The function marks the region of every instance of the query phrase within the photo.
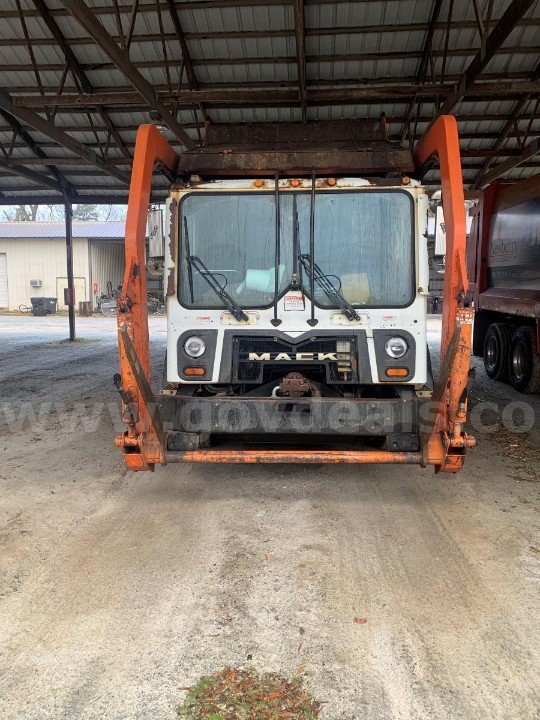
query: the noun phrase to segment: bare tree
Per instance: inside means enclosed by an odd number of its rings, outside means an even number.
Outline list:
[[[6,207],[3,211],[6,220],[11,221],[36,221],[38,212],[40,205],[15,205],[17,206]]]
[[[8,206],[3,209],[4,220],[9,221],[64,221],[64,204],[45,204],[43,205],[18,205]],[[73,219],[76,221],[93,221],[124,220],[126,216],[126,207],[121,205],[80,204],[73,204]]]

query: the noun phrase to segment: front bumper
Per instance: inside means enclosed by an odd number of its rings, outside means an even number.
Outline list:
[[[319,397],[285,398],[240,396],[206,397],[161,396],[159,403],[165,431],[172,432],[207,434],[279,435],[356,436],[387,436],[393,434],[418,434],[420,405],[417,396],[409,392],[406,397],[390,399],[337,398]]]

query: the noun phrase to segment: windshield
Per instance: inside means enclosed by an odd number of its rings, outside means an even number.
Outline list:
[[[316,192],[315,213],[315,263],[347,302],[356,307],[403,307],[414,299],[414,264],[412,224],[412,198],[404,191]],[[244,308],[270,307],[274,298],[276,244],[275,239],[275,195],[268,193],[234,193],[204,194],[191,193],[181,203],[181,231],[180,298],[183,305],[190,307],[219,308],[225,305],[197,270],[187,260],[188,256],[198,258],[237,304]],[[291,284],[293,272],[298,272],[304,292],[309,295],[309,276],[295,257],[309,253],[310,192],[281,192],[280,197],[280,247],[278,267],[279,295],[283,294]],[[321,283],[315,283],[315,302],[322,307],[336,307],[334,300],[323,291]]]

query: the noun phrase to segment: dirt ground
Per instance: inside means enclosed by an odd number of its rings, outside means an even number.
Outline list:
[[[153,473],[128,474],[112,441],[119,424],[112,376],[117,366],[114,319],[78,318],[83,343],[65,343],[66,318],[0,317],[0,717],[12,720],[173,719],[185,687],[202,675],[228,664],[284,673],[309,672],[312,691],[326,703],[323,717],[380,720],[525,720],[539,717],[539,457],[540,399],[519,397],[507,386],[489,383],[479,365],[474,401],[497,401],[488,420],[495,422],[509,402],[528,402],[530,434],[477,432],[479,443],[459,475],[437,475],[417,467],[231,466],[168,466]],[[164,355],[165,325],[163,318],[151,318],[157,368]],[[431,322],[431,340],[437,341],[436,321]]]

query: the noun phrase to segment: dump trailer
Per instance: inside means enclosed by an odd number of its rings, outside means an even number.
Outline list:
[[[467,250],[467,264],[474,301],[475,317],[473,336],[473,354],[483,358],[486,372],[493,380],[511,383],[518,391],[526,393],[540,392],[540,174],[515,184],[494,183],[481,192],[473,220]]]
[[[476,442],[465,430],[473,314],[465,264],[465,213],[456,119],[441,116],[412,153],[388,141],[384,116],[377,122],[346,121],[308,124],[258,124],[210,126],[202,146],[178,155],[153,125],[141,126],[137,135],[126,225],[126,267],[118,314],[120,372],[114,380],[121,397],[125,432],[116,439],[129,469],[148,470],[169,462],[310,463],[387,463],[427,465],[454,473],[462,467],[466,450]],[[435,160],[439,162],[447,237],[445,292],[439,373],[433,380],[427,338],[428,255],[426,233],[428,198],[420,178]],[[151,387],[145,267],[162,268],[167,308],[167,355],[160,392]],[[166,207],[165,249],[145,253],[145,233],[153,170],[158,164],[173,181]]]

